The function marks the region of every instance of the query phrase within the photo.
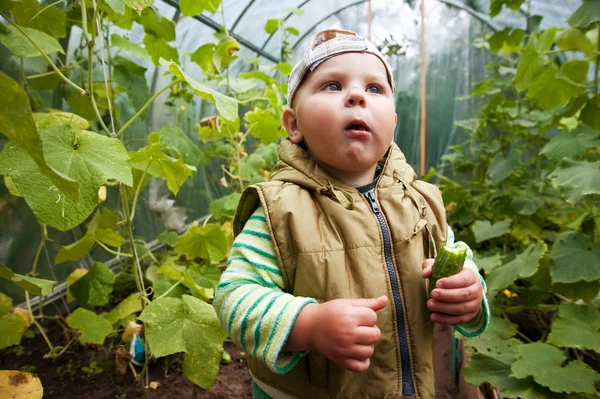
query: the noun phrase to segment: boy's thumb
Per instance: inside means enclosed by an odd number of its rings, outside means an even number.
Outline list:
[[[360,306],[369,308],[373,310],[373,311],[377,311],[383,309],[386,305],[388,301],[388,297],[386,295],[376,298],[368,298],[356,300],[356,302],[352,305],[356,306]]]

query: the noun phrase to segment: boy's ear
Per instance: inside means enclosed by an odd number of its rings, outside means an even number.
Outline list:
[[[284,110],[283,114],[282,119],[284,126],[288,133],[289,138],[293,143],[298,144],[303,141],[303,136],[299,129],[297,116],[296,115],[296,111],[289,107]]]

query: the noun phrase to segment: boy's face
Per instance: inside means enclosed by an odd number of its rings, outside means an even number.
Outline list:
[[[297,144],[304,139],[312,157],[330,173],[348,183],[365,184],[372,181],[377,163],[386,152],[392,143],[397,117],[395,111],[394,97],[391,86],[388,82],[386,70],[381,60],[372,54],[353,52],[339,55],[325,61],[305,77],[294,97],[293,108],[288,108],[284,113],[284,123],[291,141]]]

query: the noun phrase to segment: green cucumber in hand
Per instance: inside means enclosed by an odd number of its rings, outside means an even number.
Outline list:
[[[429,282],[429,294],[431,295],[432,290],[435,288],[436,284],[439,279],[451,276],[458,273],[462,270],[467,251],[466,249],[450,248],[444,246],[440,250],[435,259],[432,269],[432,273]]]

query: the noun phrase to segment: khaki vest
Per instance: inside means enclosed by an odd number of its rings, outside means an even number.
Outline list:
[[[408,396],[407,376],[411,380],[415,398],[434,398],[434,385],[432,345],[433,341],[433,327],[426,304],[428,297],[426,282],[422,277],[422,261],[433,256],[446,239],[446,215],[439,189],[416,179],[416,175],[397,146],[393,144],[383,161],[384,166],[375,190],[375,197],[390,232],[391,266],[397,282],[395,295],[385,256],[384,241],[381,225],[368,200],[355,188],[327,175],[303,149],[286,139],[281,143],[277,167],[271,181],[249,187],[242,196],[234,222],[234,232],[237,236],[258,205],[263,206],[287,292],[297,296],[313,297],[319,302],[342,298],[374,298],[386,294],[389,299],[387,306],[378,312],[378,326],[382,332],[382,339],[376,344],[369,371],[355,374],[338,366],[314,350],[302,358],[292,370],[284,374],[274,374],[258,359],[247,357],[252,374],[261,381],[298,398],[369,398],[378,399]],[[404,326],[404,341],[399,333],[399,324]],[[409,365],[403,372],[402,364]]]

